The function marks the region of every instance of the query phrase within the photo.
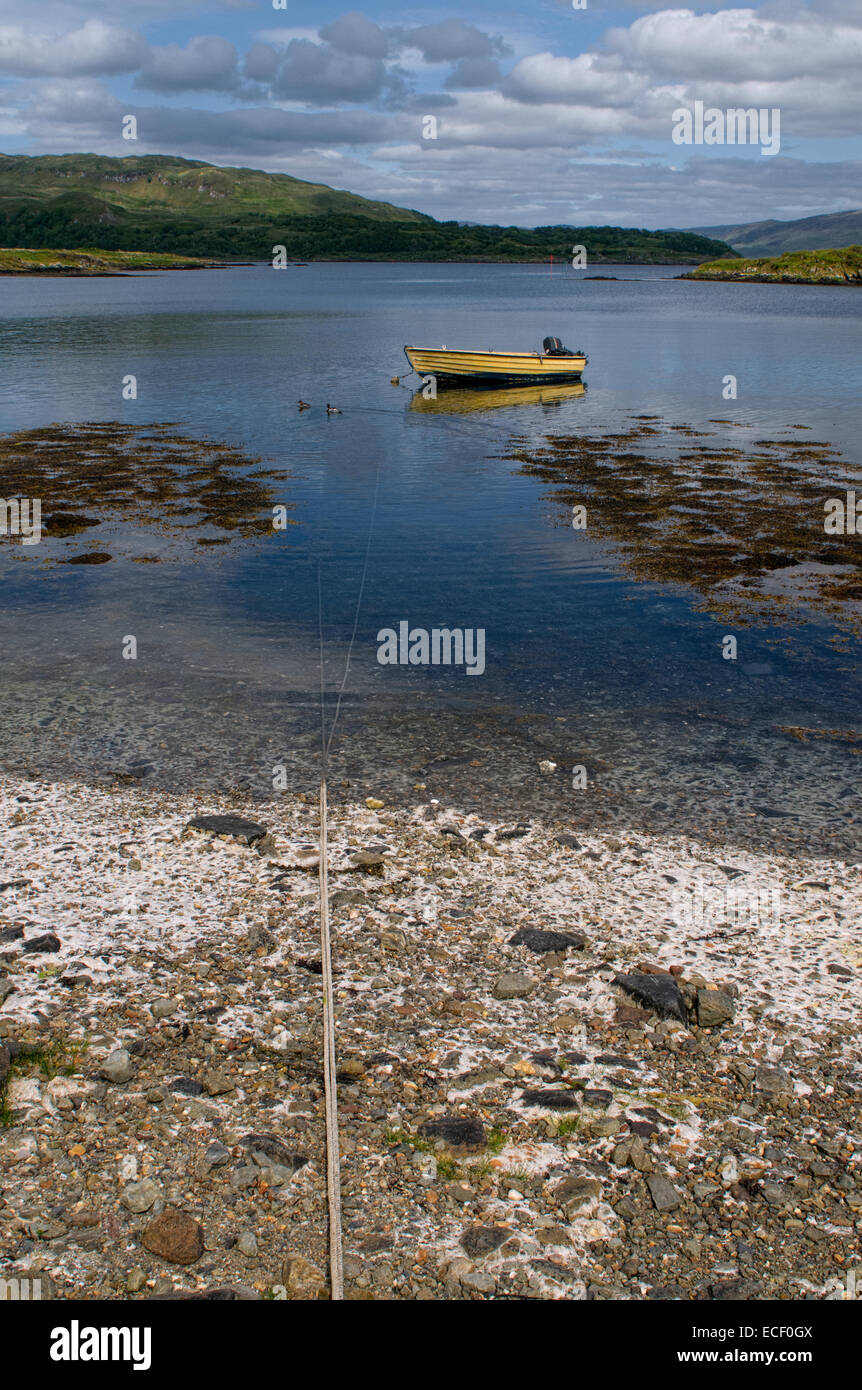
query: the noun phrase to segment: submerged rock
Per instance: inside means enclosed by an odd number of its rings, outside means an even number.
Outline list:
[[[684,1024],[688,1021],[684,998],[675,979],[669,975],[653,974],[620,974],[615,977],[613,983],[635,998],[640,1003],[656,1012],[663,1018],[675,1018]]]
[[[507,1000],[526,997],[533,993],[536,987],[536,981],[523,973],[515,972],[507,972],[500,975],[495,982],[492,991],[495,998],[502,1000]]]
[[[168,1208],[150,1222],[141,1236],[143,1246],[152,1253],[172,1263],[186,1265],[194,1263],[203,1253],[204,1246],[203,1229],[198,1221],[180,1209]]]
[[[439,1139],[452,1147],[470,1147],[483,1146],[486,1139],[484,1125],[478,1118],[454,1116],[445,1116],[424,1122],[419,1128],[420,1136],[431,1139]]]
[[[188,822],[186,829],[211,833],[236,839],[250,846],[265,837],[267,832],[265,827],[235,814],[212,814],[197,816]]]
[[[561,951],[572,949],[583,950],[587,943],[586,937],[578,933],[568,933],[525,927],[519,929],[509,941],[509,945],[523,945],[537,954]]]

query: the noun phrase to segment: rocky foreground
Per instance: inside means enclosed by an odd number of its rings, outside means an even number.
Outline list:
[[[782,1299],[846,1297],[862,1259],[862,1130],[860,1126],[859,992],[862,865],[638,833],[572,836],[564,825],[490,824],[435,804],[394,812],[375,801],[334,811],[330,828],[347,1297],[385,1299]],[[327,1297],[315,806],[296,796],[256,806],[22,781],[2,787],[3,844],[0,889],[0,1277],[39,1277],[43,1296],[72,1299],[178,1297]]]

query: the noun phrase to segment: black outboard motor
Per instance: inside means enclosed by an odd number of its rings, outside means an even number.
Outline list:
[[[544,337],[543,344],[543,355],[555,357],[568,357],[576,355],[566,348],[558,337]]]

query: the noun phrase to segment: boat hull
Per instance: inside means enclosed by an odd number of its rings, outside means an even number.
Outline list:
[[[557,357],[534,353],[509,353],[417,348],[405,345],[404,351],[410,365],[418,375],[433,375],[439,384],[537,385],[576,380],[580,379],[588,359],[582,354],[564,357]]]

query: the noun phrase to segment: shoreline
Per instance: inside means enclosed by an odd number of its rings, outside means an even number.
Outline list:
[[[585,832],[564,822],[491,822],[436,802],[393,810],[378,801],[333,807],[329,823],[348,1297],[384,1299],[541,1298],[655,1299],[836,1297],[862,1231],[862,1140],[859,1129],[858,1001],[860,864],[617,829]],[[56,1298],[164,1297],[229,1287],[237,1297],[325,1297],[325,1203],[317,921],[316,804],[287,792],[266,802],[1,778],[5,850],[0,902],[0,1069],[5,1063],[0,1275],[39,1273]],[[253,845],[186,828],[200,813],[241,814],[267,833]],[[161,1208],[179,1209],[186,1247],[171,1247]],[[642,1008],[644,988],[672,1000],[669,1018]],[[614,982],[619,974],[642,977],[640,1001]]]

